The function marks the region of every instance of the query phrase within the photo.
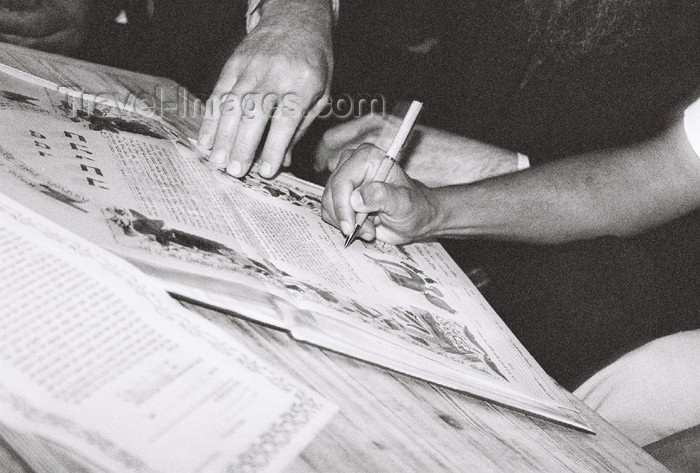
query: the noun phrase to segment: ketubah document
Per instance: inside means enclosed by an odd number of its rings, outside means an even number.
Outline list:
[[[590,430],[582,417],[496,315],[471,282],[436,242],[399,246],[358,242],[343,250],[344,237],[320,218],[320,188],[285,174],[272,181],[261,179],[254,171],[239,181],[209,166],[184,134],[162,120],[129,110],[129,104],[96,102],[75,92],[0,74],[0,186],[7,195],[85,238],[137,264],[143,270],[161,279],[171,293],[289,331],[294,338],[585,430]]]
[[[277,472],[295,457],[329,419],[336,409],[316,394],[292,381],[252,354],[207,320],[194,316],[171,298],[158,282],[121,259],[0,195],[0,301],[0,427],[0,434],[36,473],[71,473],[79,471],[134,473]]]

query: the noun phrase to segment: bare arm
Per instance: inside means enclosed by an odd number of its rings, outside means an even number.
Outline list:
[[[482,179],[517,171],[519,162],[517,153],[441,130],[419,125],[415,127],[406,146],[403,166],[408,175],[430,187],[434,187],[473,182]],[[335,171],[341,162],[341,156],[345,150],[355,148],[364,143],[370,143],[384,150],[388,148],[400,125],[401,119],[391,115],[370,114],[336,126],[325,133],[316,150],[315,157],[315,170],[320,171],[326,170]]]
[[[442,188],[436,194],[443,212],[431,236],[457,236],[461,235],[490,236],[516,240],[553,243],[605,235],[627,236],[640,232],[685,214],[700,205],[700,159],[691,148],[680,123],[662,135],[647,142],[624,148],[603,150],[567,158],[521,172],[468,186]]]
[[[466,185],[457,185],[431,189],[405,175],[400,169],[396,169],[389,183],[368,183],[362,176],[370,175],[365,168],[375,165],[382,152],[368,147],[360,148],[331,178],[324,196],[324,207],[328,221],[339,226],[342,220],[354,225],[354,212],[379,212],[375,219],[366,223],[361,236],[368,239],[376,237],[396,244],[436,237],[487,237],[528,242],[555,243],[606,235],[631,235],[678,217],[700,206],[700,159],[692,149],[679,122],[662,135],[644,143],[624,148],[604,150],[566,158],[528,170]]]

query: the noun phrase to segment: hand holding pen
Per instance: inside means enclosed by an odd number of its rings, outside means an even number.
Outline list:
[[[435,216],[435,202],[430,189],[406,175],[399,166],[394,166],[398,155],[417,117],[421,107],[420,103],[414,102],[408,112],[394,140],[386,153],[371,145],[364,145],[355,150],[347,151],[350,155],[330,178],[323,195],[323,216],[326,221],[340,228],[348,238],[345,243],[350,244],[356,235],[365,240],[370,240],[375,237],[386,242],[397,244],[404,243],[425,237],[430,230]],[[371,218],[367,218],[367,214],[372,214]]]

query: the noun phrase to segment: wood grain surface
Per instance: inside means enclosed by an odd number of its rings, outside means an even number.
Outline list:
[[[195,316],[205,317],[266,360],[303,382],[339,406],[339,413],[288,468],[289,472],[346,473],[449,472],[625,472],[633,473],[667,471],[661,465],[573,397],[597,432],[592,435],[519,413],[509,409],[312,346],[293,341],[287,334],[236,318],[232,315],[186,303]],[[92,94],[153,94],[156,89],[177,91],[177,85],[168,80],[91,64],[0,43],[0,62],[66,86],[77,87]],[[25,473],[29,471],[4,443],[0,442],[0,471],[6,473]],[[197,118],[181,118],[192,130],[196,130]]]

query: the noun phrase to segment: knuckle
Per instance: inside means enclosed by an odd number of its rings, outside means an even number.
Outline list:
[[[384,202],[388,197],[388,191],[385,185],[381,183],[374,183],[369,187],[368,192],[369,196],[373,201],[378,202]]]
[[[235,135],[235,128],[231,127],[219,127],[216,131],[216,137],[215,135],[216,143],[216,147],[230,149],[233,139]]]
[[[286,70],[281,71],[283,77],[287,78],[287,84],[295,88],[301,88],[307,92],[309,103],[314,103],[321,99],[326,89],[326,81],[321,76],[318,71],[313,69],[310,65],[305,64],[294,67],[291,74]]]
[[[319,83],[320,82],[317,71],[312,68],[310,64],[304,63],[295,65],[295,71],[294,75],[297,80],[305,82]]]
[[[362,171],[367,167],[363,165],[366,163],[365,158],[359,153],[355,152],[346,156],[345,158],[342,158],[342,154],[336,156],[339,164],[347,164],[347,168],[358,169],[358,171]]]
[[[410,190],[404,187],[399,187],[397,192],[398,196],[398,201],[403,202],[410,200],[411,196]]]
[[[236,158],[242,162],[251,162],[253,158],[253,151],[254,147],[249,139],[242,140],[236,139],[231,148],[231,154],[232,158]]]
[[[386,185],[381,184],[376,186],[376,196],[379,200],[384,201],[388,199],[389,195],[388,189]]]

